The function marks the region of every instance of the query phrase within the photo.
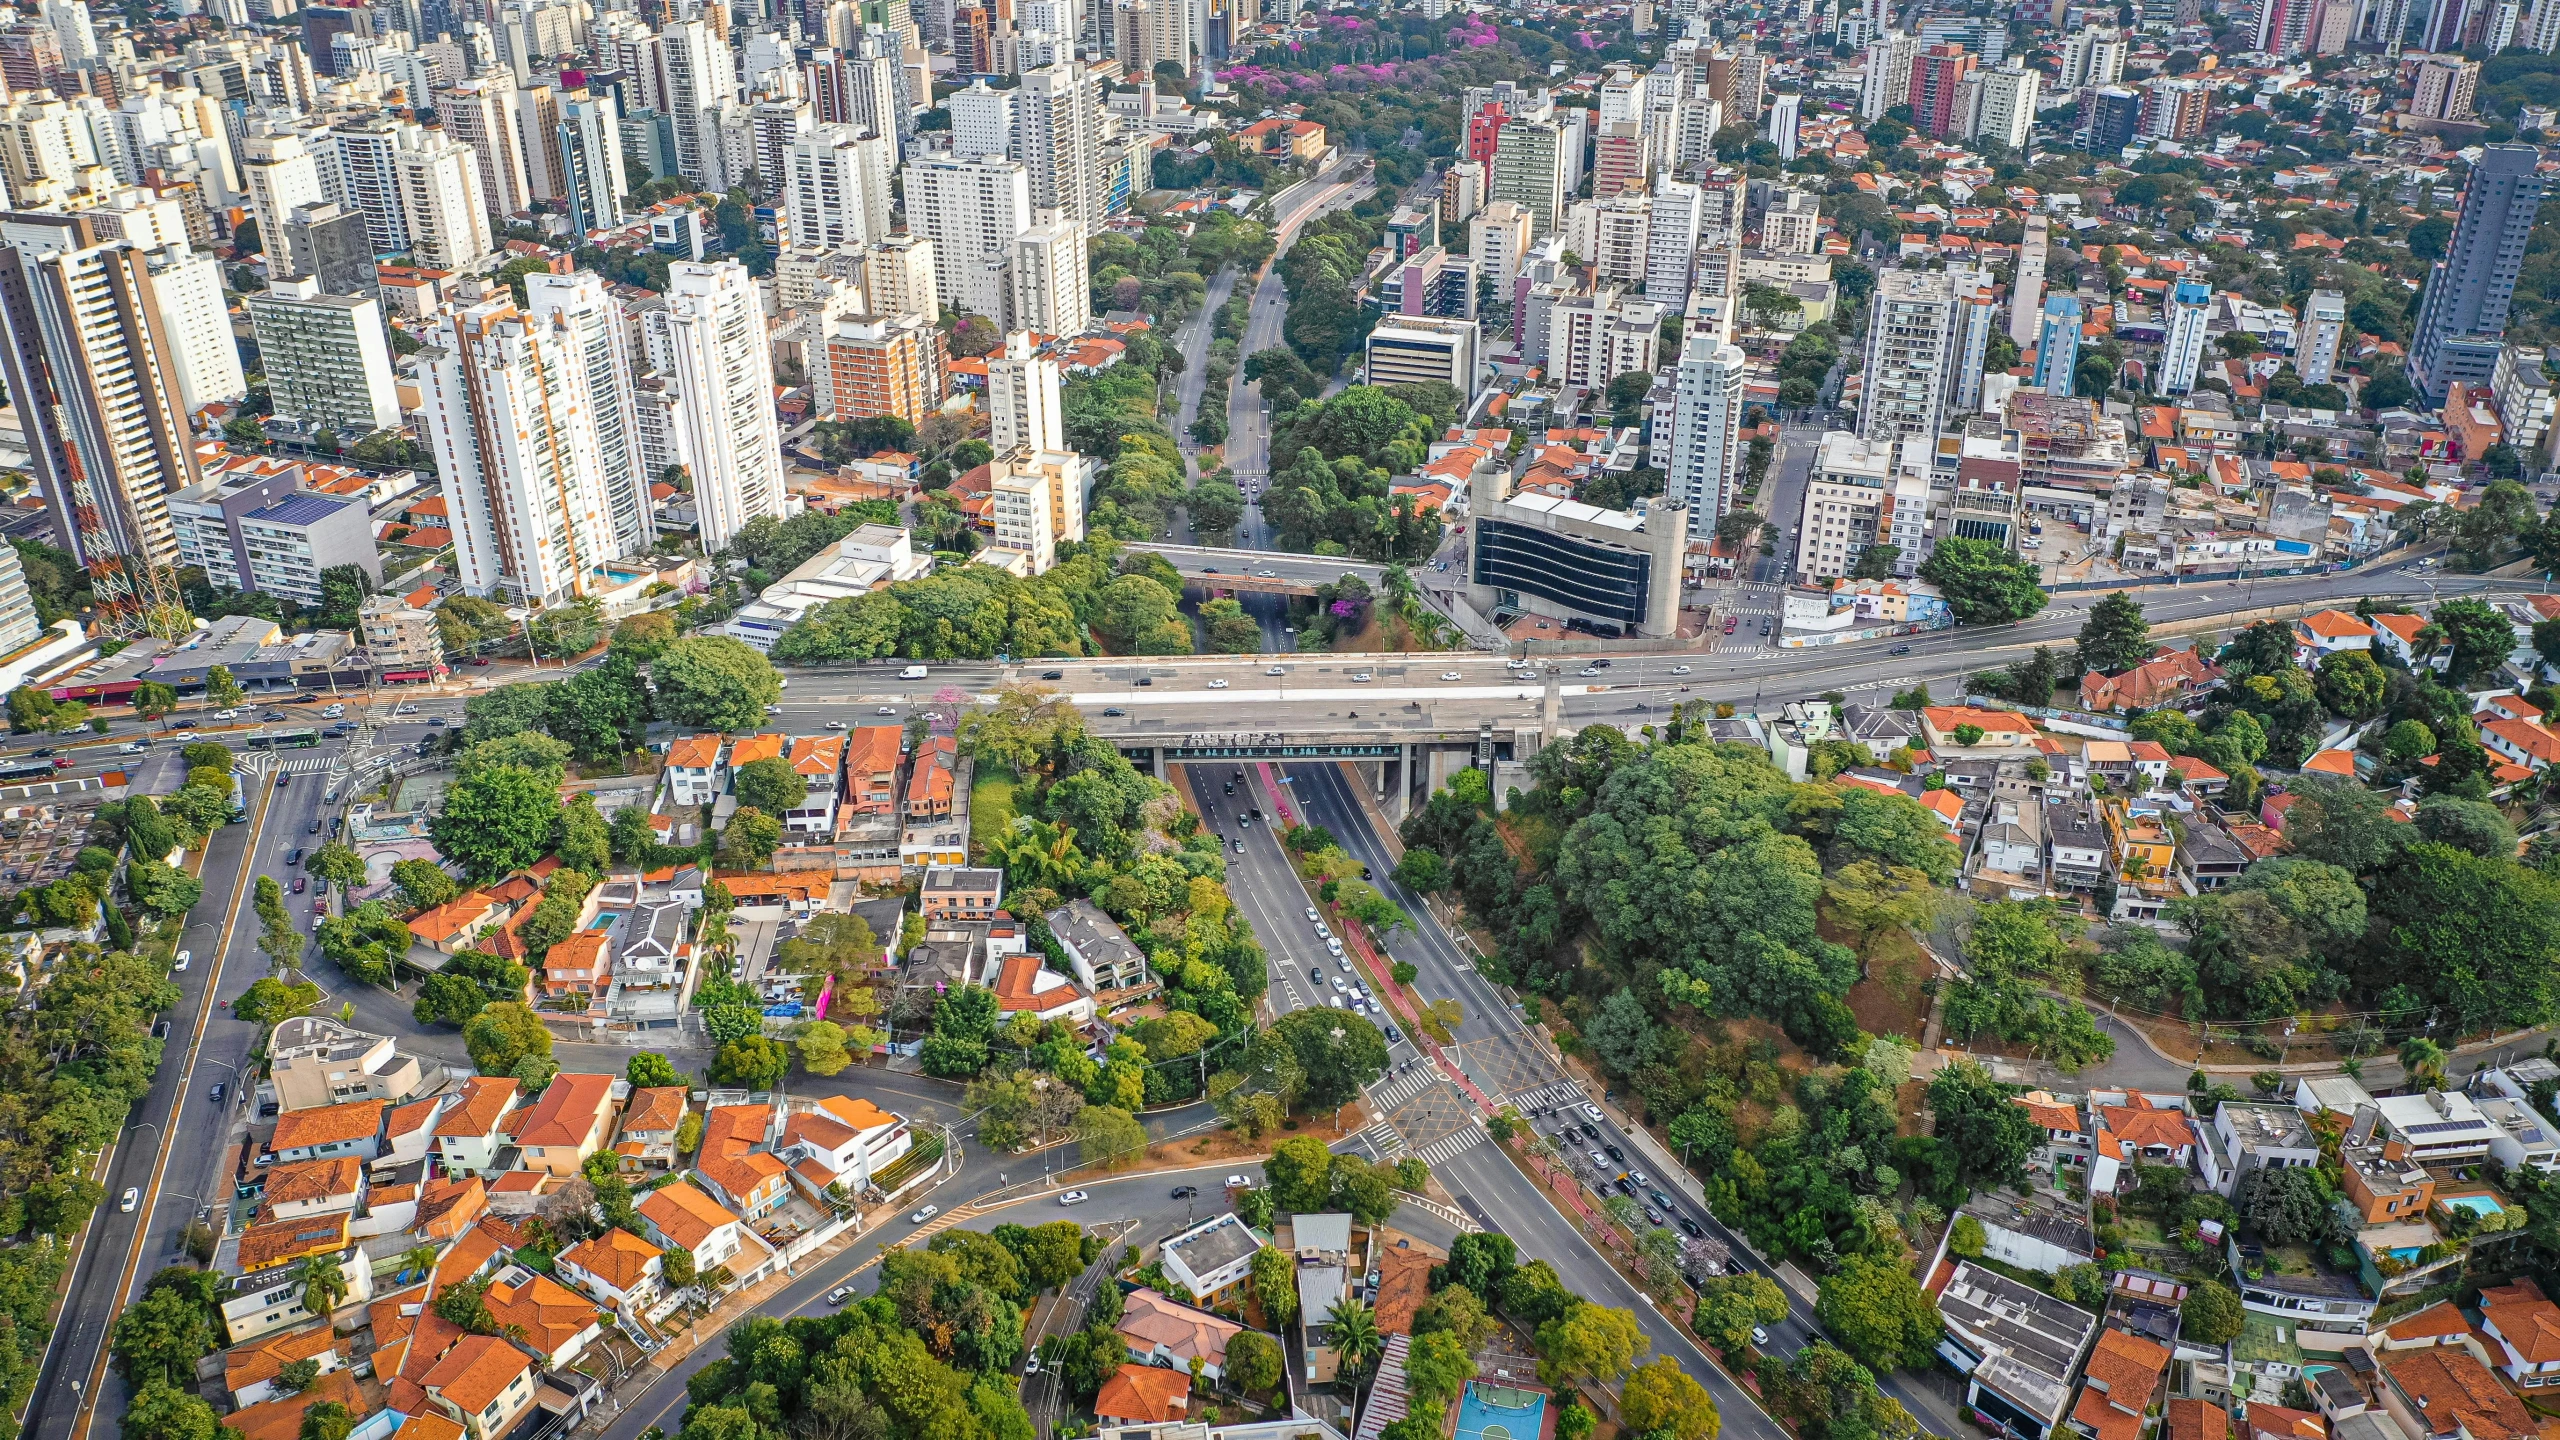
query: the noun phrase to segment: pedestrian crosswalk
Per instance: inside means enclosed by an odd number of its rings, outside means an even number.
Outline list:
[[[1366,1127],[1355,1136],[1355,1141],[1369,1150],[1377,1157],[1379,1163],[1389,1163],[1409,1152],[1409,1148],[1401,1135],[1392,1124],[1384,1120],[1379,1120]]]
[[[1481,1125],[1470,1123],[1415,1152],[1428,1165],[1438,1167],[1465,1150],[1485,1140],[1486,1132]]]
[[[281,773],[294,774],[318,773],[331,768],[344,766],[342,758],[337,756],[313,754],[284,757],[277,762],[276,767]]]
[[[1426,1064],[1418,1064],[1381,1080],[1368,1092],[1372,1101],[1379,1109],[1392,1110],[1399,1108],[1416,1095],[1428,1090],[1440,1082],[1441,1077],[1437,1068]]]
[[[1584,1102],[1584,1094],[1579,1086],[1569,1081],[1559,1081],[1529,1091],[1513,1093],[1504,1097],[1501,1103],[1505,1106],[1516,1108],[1526,1115],[1561,1105],[1576,1104]]]

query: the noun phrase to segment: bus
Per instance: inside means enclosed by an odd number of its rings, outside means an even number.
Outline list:
[[[245,822],[248,817],[245,802],[245,788],[241,773],[235,770],[229,773],[230,787],[227,823],[236,824]]]
[[[256,750],[315,747],[320,741],[320,732],[315,729],[301,728],[268,731],[252,735],[247,740],[248,747]]]
[[[52,761],[41,759],[0,764],[0,784],[21,784],[55,778],[59,772]]]

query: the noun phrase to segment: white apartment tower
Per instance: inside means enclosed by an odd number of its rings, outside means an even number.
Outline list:
[[[1865,70],[1860,100],[1860,117],[1870,121],[1881,119],[1889,109],[1907,102],[1911,68],[1919,47],[1917,37],[1906,33],[1891,32],[1878,37],[1867,45]]]
[[[2207,341],[2207,319],[2212,306],[2212,286],[2198,281],[2180,280],[2173,285],[2167,304],[2167,324],[2160,364],[2159,387],[2162,394],[2185,395],[2194,389]]]
[[[1011,269],[1011,306],[1009,324],[1014,328],[1062,337],[1080,334],[1091,326],[1087,231],[1065,212],[1048,208],[1039,212],[1040,221],[1019,236]]]
[[[784,490],[770,351],[758,291],[743,265],[733,261],[719,264],[680,262],[670,266],[667,306],[646,315],[651,355],[662,358],[662,372],[674,397],[677,448],[691,472],[701,545],[706,553],[722,550],[747,522],[761,516],[782,517]]]
[[[1486,205],[1469,223],[1470,250],[1480,281],[1491,280],[1495,294],[1507,303],[1532,241],[1533,224],[1526,210],[1511,201],[1496,200]],[[1647,298],[1657,298],[1652,293],[1649,276]]]
[[[528,309],[561,342],[564,361],[576,362],[584,372],[607,522],[615,556],[644,553],[656,537],[649,488],[655,477],[645,467],[641,451],[633,378],[638,366],[620,304],[610,296],[600,275],[581,270],[568,275],[537,273],[525,276]]]
[[[2041,73],[2025,68],[2022,61],[2013,59],[2001,68],[1983,74],[1980,87],[1980,104],[1975,133],[1978,138],[1995,140],[2011,148],[2024,150],[2031,135],[2039,94]]]
[[[2297,368],[2304,385],[2330,384],[2335,377],[2337,360],[2347,325],[2346,305],[2342,292],[2331,290],[2315,290],[2310,293],[2306,307],[2304,334],[2297,351]]]
[[[2121,32],[2112,28],[2092,27],[2071,32],[2063,38],[2057,94],[2070,94],[2086,88],[2117,84],[2122,80],[2128,47]]]
[[[1023,72],[1016,94],[1016,157],[1026,165],[1033,207],[1060,210],[1085,234],[1096,232],[1104,222],[1101,152],[1102,81],[1082,63],[1069,60]]]
[[[614,555],[585,371],[565,335],[500,299],[437,316],[417,360],[425,432],[434,451],[455,538],[456,562],[465,591],[476,596],[502,595],[541,608],[584,594],[603,563]]]
[[[825,125],[788,146],[785,202],[793,245],[829,249],[874,242],[888,237],[891,213],[890,170],[894,155],[894,142],[876,134],[864,134],[851,125]]]
[[[1646,299],[1668,305],[1685,305],[1699,235],[1702,209],[1700,188],[1694,184],[1666,177],[1657,181],[1652,199],[1648,261],[1644,281]]]
[[[515,90],[511,72],[502,68],[436,92],[435,108],[449,135],[472,148],[477,160],[483,197],[494,215],[505,217],[526,209],[533,197],[528,181],[524,154],[519,144],[511,103]]]
[[[996,456],[1010,456],[1019,450],[1065,452],[1060,369],[1055,359],[1034,352],[1029,332],[1018,330],[1007,333],[1002,351],[988,360],[991,443]]]
[[[870,310],[879,314],[912,314],[938,318],[941,306],[932,242],[918,235],[901,233],[877,242],[862,253],[861,286]]]
[[[1956,267],[1948,271],[1954,325],[1948,381],[1948,413],[1957,414],[1972,411],[1982,403],[1984,368],[1990,338],[2000,327],[2002,317],[1997,288],[1989,272]]]
[[[1871,304],[1859,434],[1868,441],[1896,441],[1907,434],[1935,436],[1940,427],[1954,340],[1954,287],[1948,273],[1892,268],[1879,275]]]
[[[1672,378],[1672,412],[1667,426],[1668,452],[1662,459],[1667,495],[1688,504],[1693,531],[1707,530],[1731,508],[1742,478],[1739,428],[1745,405],[1746,354],[1725,336],[1722,326],[1708,318],[1693,318],[1685,323],[1682,351]]]
[[[320,203],[329,197],[324,193],[317,161],[297,135],[248,136],[240,170],[261,238],[281,235],[285,218],[299,205]]]
[[[394,157],[402,206],[408,223],[411,252],[419,266],[472,274],[488,267],[494,249],[488,211],[481,194],[476,158],[470,147],[453,142],[440,131],[431,131],[420,147],[401,151]]]
[[[187,414],[194,414],[210,404],[240,400],[248,391],[227,308],[218,259],[212,253],[191,251],[184,243],[173,243],[150,253],[147,260],[159,331],[169,348],[170,371]]]
[[[1018,240],[1033,224],[1027,168],[1017,161],[1002,158],[925,155],[910,162],[905,169],[905,199],[910,231],[931,240],[937,290],[943,302],[962,312],[1002,323],[1011,300],[1008,274]]]

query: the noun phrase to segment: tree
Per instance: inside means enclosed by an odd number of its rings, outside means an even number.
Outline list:
[[[1435,893],[1449,884],[1449,874],[1446,860],[1430,847],[1408,847],[1391,877],[1407,888],[1423,894]]]
[[[1704,1388],[1667,1355],[1635,1369],[1625,1380],[1621,1411],[1628,1433],[1650,1437],[1670,1436],[1674,1440],[1714,1440],[1720,1430],[1720,1415]]]
[[[1270,1392],[1281,1381],[1284,1361],[1278,1346],[1266,1336],[1258,1332],[1246,1331],[1231,1338],[1228,1342],[1224,1365],[1225,1376],[1249,1395]]]
[[[845,1028],[830,1021],[811,1021],[799,1027],[793,1037],[802,1065],[809,1073],[822,1076],[833,1076],[848,1067],[854,1058],[847,1045]]]
[[[1301,1009],[1286,1015],[1267,1032],[1289,1048],[1305,1078],[1299,1098],[1308,1109],[1332,1109],[1348,1102],[1383,1073],[1387,1062],[1386,1045],[1376,1026],[1365,1018],[1344,1011]]]
[[[1983,1188],[2023,1183],[2026,1161],[2042,1140],[2030,1115],[2012,1100],[2017,1091],[1994,1080],[1979,1064],[1966,1061],[1943,1067],[1929,1083],[1928,1102],[1934,1117],[1934,1134],[1954,1147],[1965,1183]]]
[[[761,1035],[749,1035],[721,1045],[711,1068],[711,1077],[715,1083],[740,1086],[751,1091],[770,1091],[778,1086],[789,1070],[790,1054],[780,1043]]]
[[[458,897],[461,888],[456,881],[432,861],[414,859],[394,862],[389,875],[407,907],[414,912],[443,905]]]
[[[1861,580],[1889,580],[1893,578],[1901,553],[1900,547],[1889,543],[1876,543],[1865,546],[1858,554],[1849,578]]]
[[[1277,1208],[1292,1213],[1315,1213],[1328,1207],[1333,1191],[1331,1169],[1336,1159],[1319,1137],[1304,1134],[1283,1139],[1263,1166]]]
[[[2078,666],[2083,670],[2116,674],[2142,664],[2150,655],[2149,628],[2141,605],[2128,592],[2116,591],[2102,598],[2091,610],[2078,635]]]
[[[782,838],[782,822],[773,815],[753,807],[743,806],[732,813],[729,823],[721,832],[720,855],[723,863],[734,870],[759,870],[770,861]]]
[[[205,698],[207,704],[216,708],[236,707],[242,701],[244,693],[226,666],[216,665],[207,672]]]
[[[1128,1110],[1112,1106],[1086,1105],[1078,1113],[1073,1123],[1073,1133],[1079,1144],[1081,1158],[1086,1165],[1116,1165],[1133,1160],[1143,1153],[1148,1143],[1148,1135],[1142,1123]]]
[[[296,1277],[300,1287],[299,1297],[304,1308],[316,1316],[332,1313],[350,1292],[350,1284],[335,1255],[320,1254],[305,1257],[300,1263]]]
[[[693,637],[672,641],[650,666],[659,714],[677,724],[701,730],[736,730],[761,722],[765,707],[777,702],[781,694],[780,677],[768,660],[743,643],[729,637]]]
[[[333,1399],[316,1403],[302,1413],[297,1440],[347,1440],[355,1428],[356,1418],[346,1405]]]
[[[1456,1401],[1466,1382],[1475,1376],[1474,1356],[1460,1338],[1444,1330],[1413,1336],[1406,1363],[1408,1393],[1426,1405],[1443,1406]]]
[[[2398,1059],[2411,1084],[2423,1089],[2439,1089],[2445,1077],[2446,1051],[2441,1044],[2424,1036],[2411,1036],[2399,1046]]]
[[[307,861],[309,870],[325,883],[350,888],[364,883],[367,872],[365,861],[352,847],[340,842],[333,841],[320,847]]]
[[[283,1021],[310,1014],[321,998],[318,987],[307,982],[291,984],[273,977],[262,977],[250,985],[232,1004],[234,1018],[256,1025],[271,1027]]]
[[[2516,854],[2517,834],[2502,811],[2492,804],[2439,794],[2421,799],[2414,816],[2416,832],[2428,839],[2486,858],[2511,858]]]
[[[465,1024],[463,1030],[466,1049],[476,1068],[484,1075],[499,1076],[514,1074],[519,1064],[528,1059],[549,1062],[554,1039],[533,1010],[518,1002],[489,1004]]]
[[[2036,583],[2037,569],[1992,542],[1953,536],[1940,540],[1929,560],[1920,567],[1919,577],[1940,587],[1959,622],[1969,624],[2004,624],[2028,618],[2043,608],[2049,597]]]
[[[1383,1352],[1385,1337],[1378,1328],[1373,1312],[1367,1304],[1357,1298],[1343,1297],[1327,1311],[1327,1328],[1342,1369],[1354,1375],[1365,1373]]]
[[[1253,1290],[1267,1324],[1284,1327],[1293,1322],[1297,1313],[1297,1299],[1294,1258],[1272,1246],[1264,1245],[1258,1249],[1250,1263]]]
[[[2191,1287],[2180,1306],[2182,1339],[2206,1346],[2220,1346],[2237,1337],[2244,1328],[2245,1315],[2240,1299],[2232,1288],[2220,1280],[2208,1278]]]
[[[685,1084],[683,1075],[664,1054],[657,1052],[641,1052],[629,1061],[626,1070],[626,1079],[635,1089],[672,1087]]]
[[[800,805],[806,797],[806,787],[788,759],[773,756],[756,760],[734,772],[733,791],[740,807],[754,807],[769,815],[780,815]]]
[[[2459,690],[2494,672],[2517,647],[2511,622],[2485,601],[2467,596],[2438,604],[2430,618],[2433,625],[2444,631],[2451,655],[2445,673],[2445,684]]]
[[[213,1273],[184,1267],[172,1267],[155,1276],[143,1295],[116,1318],[112,1331],[112,1352],[120,1372],[133,1384],[190,1382],[196,1362],[216,1348],[219,1338],[213,1306]]]
[[[1782,1322],[1790,1312],[1787,1298],[1772,1279],[1755,1271],[1711,1278],[1702,1284],[1692,1322],[1693,1332],[1728,1355],[1740,1355],[1750,1343],[1753,1328]]]
[[[187,913],[203,896],[203,882],[156,857],[133,861],[126,872],[126,888],[134,903],[155,916],[171,918]]]
[[[146,719],[160,719],[178,708],[178,697],[173,687],[157,682],[145,682],[137,687],[132,697],[131,703],[136,713]]]
[[[131,1399],[118,1425],[119,1433],[135,1440],[213,1440],[224,1428],[208,1403],[166,1380],[156,1378],[142,1384]]]
[[[532,865],[549,850],[561,809],[556,783],[519,764],[496,764],[463,773],[446,789],[443,810],[430,820],[430,832],[441,854],[462,865],[476,880],[491,881]]]
[[[1551,1384],[1595,1382],[1605,1386],[1626,1375],[1649,1343],[1631,1312],[1576,1300],[1560,1315],[1539,1325],[1534,1336],[1542,1377]]]
[[[2370,719],[2381,712],[2388,690],[2388,676],[2366,651],[2338,651],[2322,658],[2315,675],[2315,691],[2321,703],[2334,713],[2356,720]]]
[[[1898,1258],[1859,1255],[1850,1257],[1820,1285],[1817,1313],[1826,1331],[1851,1355],[1876,1370],[1925,1365],[1943,1330],[1933,1305]]]

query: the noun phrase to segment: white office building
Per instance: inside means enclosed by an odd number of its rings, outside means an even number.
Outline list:
[[[1657,182],[1653,193],[1648,240],[1648,260],[1643,286],[1645,299],[1667,305],[1685,304],[1699,238],[1702,207],[1700,186],[1666,177]]]
[[[1365,381],[1378,386],[1436,380],[1451,385],[1464,401],[1473,397],[1478,366],[1478,327],[1472,320],[1397,314],[1384,317],[1367,338]]]

